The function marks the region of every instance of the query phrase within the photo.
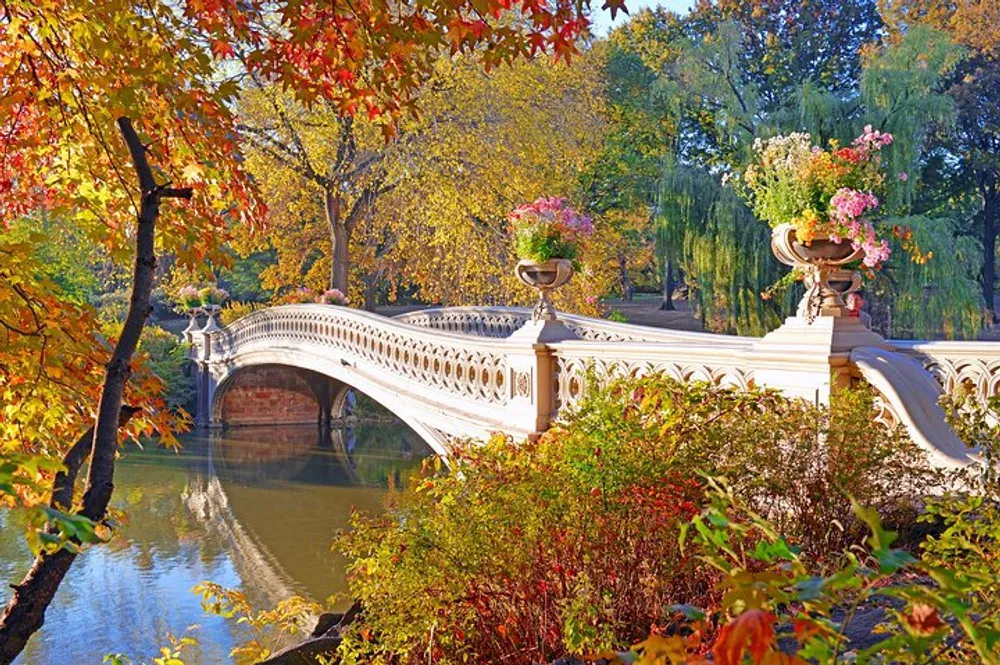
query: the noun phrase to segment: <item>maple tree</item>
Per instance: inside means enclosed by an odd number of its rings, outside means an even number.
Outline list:
[[[129,309],[119,338],[107,341],[98,334],[93,311],[66,298],[31,258],[31,247],[5,241],[0,290],[3,344],[0,348],[0,383],[5,403],[0,419],[3,435],[1,488],[5,499],[43,508],[47,481],[67,490],[54,495],[37,536],[45,544],[0,617],[0,663],[10,663],[43,622],[45,610],[91,529],[99,528],[111,497],[119,427],[127,421],[129,432],[158,430],[169,439],[172,424],[155,400],[159,386],[142,381],[136,351],[149,309],[157,253],[170,253],[187,266],[226,260],[222,249],[236,230],[250,229],[263,217],[259,198],[243,170],[233,106],[243,81],[228,75],[226,62],[240,51],[253,75],[287,86],[306,105],[322,101],[348,116],[360,107],[382,122],[387,136],[413,106],[440,51],[469,51],[489,67],[543,50],[568,60],[588,24],[586,3],[448,0],[411,6],[382,1],[337,5],[309,1],[263,2],[191,0],[185,3],[77,0],[5,0],[0,6],[0,223],[6,229],[22,218],[44,215],[75,230],[119,264],[133,262]],[[90,461],[83,498],[76,499],[76,474],[87,457]]]

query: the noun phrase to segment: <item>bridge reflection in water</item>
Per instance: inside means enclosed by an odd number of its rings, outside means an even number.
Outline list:
[[[190,662],[229,662],[228,652],[242,638],[238,629],[220,619],[205,616],[191,588],[204,579],[239,588],[260,608],[296,593],[320,600],[345,589],[344,562],[328,550],[335,532],[347,525],[352,509],[379,511],[390,484],[402,482],[430,449],[405,426],[365,424],[320,434],[315,426],[235,429],[209,438],[187,438],[178,455],[149,445],[145,451],[130,450],[116,471],[116,505],[128,516],[111,545],[92,549],[79,559],[48,613],[46,625],[17,665],[40,665],[57,662],[100,663],[106,653],[121,652],[138,658],[157,653],[169,634],[180,635],[191,625],[199,625],[192,633],[201,643]],[[0,513],[0,574],[5,580],[17,578],[31,562],[16,515]]]

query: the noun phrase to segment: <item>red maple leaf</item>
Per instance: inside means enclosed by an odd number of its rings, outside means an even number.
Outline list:
[[[611,11],[612,20],[614,20],[618,11],[621,11],[627,15],[629,14],[624,0],[605,0],[605,3],[602,7],[602,9],[607,9]]]
[[[724,626],[718,637],[713,649],[716,665],[740,665],[745,652],[749,651],[754,663],[759,665],[770,650],[774,637],[774,629],[775,617],[769,612],[759,609],[752,609],[744,612]]]
[[[235,54],[234,50],[231,44],[223,40],[212,40],[211,45],[211,50],[214,56],[219,59],[226,57],[233,57]]]

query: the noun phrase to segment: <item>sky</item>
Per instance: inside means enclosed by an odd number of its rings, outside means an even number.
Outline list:
[[[599,8],[604,4],[603,0],[592,0],[592,6],[593,12],[591,16],[593,23],[593,31],[596,36],[606,36],[610,29],[618,26],[627,21],[629,17],[620,12],[617,15],[616,20],[612,22],[610,12]],[[680,13],[686,13],[693,4],[693,0],[626,0],[626,6],[630,12],[634,14],[647,7],[652,8],[658,6]]]

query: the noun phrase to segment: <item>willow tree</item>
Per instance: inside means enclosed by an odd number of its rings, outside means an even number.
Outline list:
[[[779,269],[769,255],[766,227],[752,231],[731,221],[741,216],[753,225],[737,201],[719,193],[723,179],[738,173],[748,158],[753,139],[793,131],[809,131],[817,143],[850,141],[864,124],[873,124],[898,136],[888,157],[894,169],[908,172],[908,179],[890,182],[889,212],[902,219],[911,213],[932,128],[949,123],[952,106],[941,85],[959,56],[943,34],[914,30],[899,42],[856,49],[857,61],[842,71],[830,65],[845,56],[838,47],[827,58],[822,49],[813,52],[823,40],[777,38],[760,40],[751,26],[770,32],[769,17],[722,11],[733,6],[721,1],[715,11],[708,2],[684,20],[688,30],[664,29],[672,38],[660,44],[647,35],[666,33],[648,28],[663,23],[652,12],[636,18],[648,40],[636,50],[660,73],[656,83],[680,99],[678,140],[660,189],[661,222],[670,243],[682,254],[681,262],[706,325],[743,333],[763,333],[781,319],[775,315],[776,302],[750,297],[751,290],[777,276]],[[894,263],[897,280],[885,280],[871,287],[897,312],[896,321],[907,320],[906,332],[972,336],[978,329],[969,313],[979,306],[964,284],[969,271],[947,247],[968,247],[967,239],[955,238],[956,225],[944,219],[939,224],[921,225],[924,245],[938,245],[935,268],[952,272],[960,279],[944,286],[940,310],[921,306],[921,299],[899,289],[916,289],[919,274],[928,277],[926,266],[910,265],[903,257]],[[857,46],[877,37],[877,19],[867,32],[806,21],[803,25],[826,30]],[[852,11],[865,13],[865,3],[849,4],[836,20],[849,20]],[[691,198],[701,198],[714,204],[686,205]],[[943,327],[930,317],[947,318],[951,323]],[[690,169],[702,169],[701,177],[691,178]],[[770,61],[770,67],[758,67],[760,60]],[[941,234],[934,242],[926,235]],[[656,50],[668,52],[657,59]]]
[[[944,170],[953,172],[942,179],[939,196],[947,200],[969,195],[977,200],[971,217],[982,240],[982,294],[987,307],[993,311],[996,276],[996,242],[1000,217],[1000,5],[992,0],[964,0],[960,2],[943,2],[939,0],[883,0],[881,4],[892,36],[897,39],[917,26],[929,26],[948,33],[954,41],[967,49],[968,57],[956,67],[949,78],[948,92],[956,107],[956,121],[943,136]]]

